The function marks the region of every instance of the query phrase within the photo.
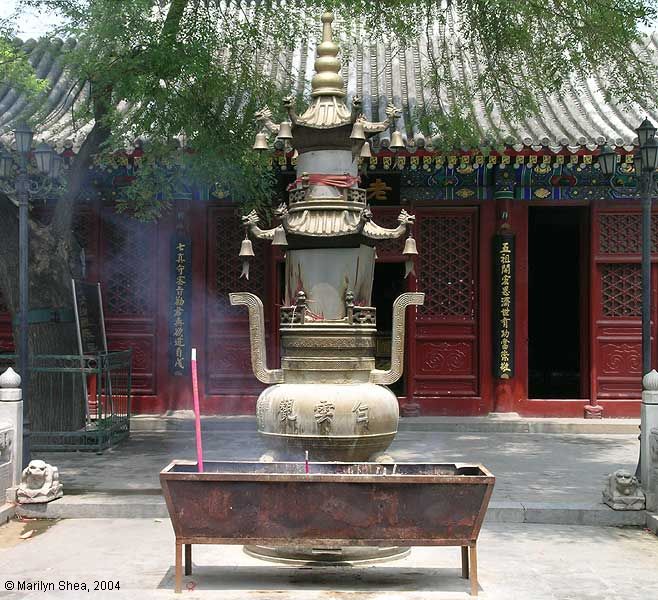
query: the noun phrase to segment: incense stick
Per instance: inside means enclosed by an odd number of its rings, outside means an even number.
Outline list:
[[[196,448],[197,455],[198,471],[203,473],[203,457],[201,432],[200,409],[198,386],[197,367],[196,348],[192,348],[191,362],[193,397],[195,420]]]

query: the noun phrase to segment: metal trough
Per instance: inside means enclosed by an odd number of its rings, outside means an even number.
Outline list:
[[[182,582],[182,553],[185,545],[185,575],[191,574],[191,544],[260,544],[270,546],[309,546],[315,548],[330,548],[338,546],[462,546],[462,576],[471,580],[471,595],[478,595],[476,543],[494,485],[495,477],[482,465],[418,463],[379,464],[375,463],[309,463],[307,474],[303,462],[262,463],[258,462],[204,462],[204,473],[199,473],[195,462],[173,461],[159,475],[176,538],[175,591],[180,593]]]

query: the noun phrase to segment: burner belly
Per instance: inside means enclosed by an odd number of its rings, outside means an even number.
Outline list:
[[[284,383],[271,386],[262,392],[257,403],[257,419],[259,432],[266,438],[268,447],[280,458],[287,457],[301,459],[307,449],[312,460],[365,461],[386,450],[396,435],[399,416],[399,408],[396,396],[387,387],[370,383],[340,384],[306,384]]]

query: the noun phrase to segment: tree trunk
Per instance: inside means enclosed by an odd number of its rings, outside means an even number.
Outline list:
[[[39,222],[30,215],[29,295],[29,309],[72,309],[70,244],[55,237],[53,228]],[[32,371],[28,393],[28,403],[32,430],[37,431],[73,431],[85,426],[85,402],[82,394],[81,377],[72,374],[42,373]],[[0,246],[0,291],[12,317],[15,352],[20,352],[18,325],[15,318],[19,310],[18,281],[18,219],[16,207],[7,198],[0,198],[0,239],[4,240]],[[29,324],[28,333],[28,351],[32,361],[34,356],[46,354],[78,355],[74,322],[46,322]]]

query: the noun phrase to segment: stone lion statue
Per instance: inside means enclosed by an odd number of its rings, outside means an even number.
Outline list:
[[[603,492],[603,499],[606,504],[615,510],[643,510],[645,506],[645,497],[644,493],[640,487],[638,479],[627,470],[620,469],[612,473],[607,476],[607,484]]]
[[[16,494],[17,503],[42,503],[50,501],[63,496],[63,487],[59,480],[59,476],[58,469],[41,460],[32,460],[22,472],[21,482]]]

